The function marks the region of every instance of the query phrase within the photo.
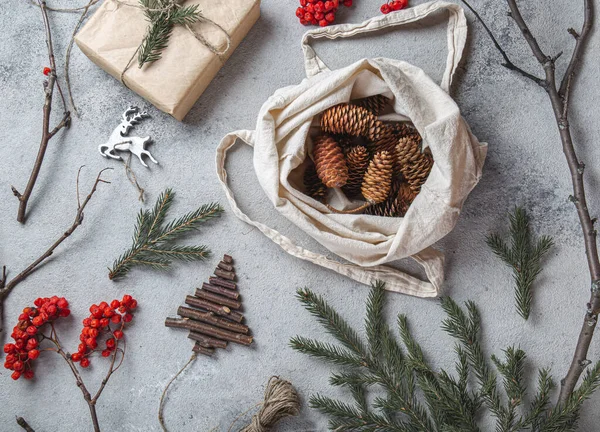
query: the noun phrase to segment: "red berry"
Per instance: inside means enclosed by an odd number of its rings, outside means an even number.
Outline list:
[[[38,341],[34,338],[30,338],[27,342],[25,349],[29,351],[30,350],[37,348],[38,344]]]
[[[328,11],[332,10],[334,7],[334,5],[332,1],[328,0],[324,3],[325,10]]]
[[[108,350],[103,350],[101,354],[103,357],[107,357],[110,356],[111,352],[111,351],[107,349]]]
[[[24,367],[24,365],[22,361],[18,360],[13,363],[13,369],[16,371],[21,371]]]
[[[104,310],[103,317],[107,318],[111,318],[115,313],[114,310],[110,309],[111,308],[107,308]]]
[[[136,308],[138,303],[137,300],[133,299],[132,300],[129,305],[129,309],[132,310]]]
[[[124,335],[122,331],[121,330],[117,330],[113,332],[114,337],[119,340],[123,338]]]
[[[331,23],[335,21],[335,14],[332,12],[329,13],[325,15],[325,17],[326,20]]]
[[[62,317],[66,317],[70,315],[70,310],[68,309],[61,309],[59,313],[59,316]]]
[[[33,318],[32,323],[34,326],[41,327],[44,323],[44,321],[42,317],[41,316],[37,316]]]
[[[96,338],[97,337],[99,333],[97,329],[89,329],[88,334],[88,336],[92,338]]]
[[[307,13],[313,14],[315,11],[314,6],[313,4],[309,4],[304,8]],[[305,16],[306,18],[306,15]]]
[[[120,306],[120,302],[116,299],[112,301],[110,305],[112,309],[116,309]],[[302,17],[304,14],[303,12]],[[300,7],[299,9],[301,9]]]
[[[319,26],[324,27],[328,25],[330,23],[327,20],[323,19],[322,18],[319,22]]]
[[[25,379],[32,379],[34,376],[34,371],[30,369],[28,370],[26,370],[23,375]]]
[[[344,0],[343,3],[344,6],[348,7],[352,7],[353,3],[353,0]]]
[[[87,346],[83,343],[82,343],[78,345],[78,353],[83,354],[86,352],[87,348]]]
[[[106,346],[111,349],[115,347],[116,341],[115,343],[115,339],[111,338],[106,340]]]
[[[91,319],[89,318],[87,318],[82,321],[82,324],[87,327],[88,326],[90,326]]]
[[[300,18],[300,23],[303,25],[308,25],[308,20],[307,22],[304,18]],[[120,315],[115,315],[119,317],[120,320]]]
[[[21,374],[21,373],[22,372],[16,371],[11,374],[11,378],[14,380],[18,380],[20,378]]]
[[[15,344],[16,348],[21,349],[23,349],[25,345],[25,343],[23,339],[19,339],[15,341]]]
[[[90,312],[94,318],[99,318],[102,316],[102,312],[100,309],[97,305],[92,305],[89,310],[90,310]]]
[[[40,351],[36,349],[35,349],[28,351],[28,357],[30,360],[34,360],[38,358],[40,354]]]
[[[80,363],[81,367],[85,368],[89,367],[90,363],[90,362],[88,358],[82,358],[80,361]]]
[[[97,347],[97,343],[96,339],[92,338],[87,338],[85,342],[88,347],[92,349],[96,349]]]
[[[117,314],[114,314],[111,318],[111,322],[116,324],[120,322],[121,320],[121,315]]]
[[[308,0],[300,0],[300,4],[302,7],[306,6],[308,2],[306,1]]]
[[[82,355],[79,351],[78,353],[71,354],[71,360],[74,362],[78,362],[82,359]]]
[[[34,301],[34,305],[37,307],[41,307],[43,303],[43,299],[42,298],[38,298]]]
[[[380,10],[383,14],[387,14],[391,12],[391,8],[389,4],[386,3],[381,6]]]
[[[61,297],[57,303],[57,306],[60,308],[67,308],[69,305],[68,301],[63,297],[62,298]]]
[[[299,18],[303,18],[304,14],[304,9],[302,7],[298,7],[296,11],[296,16]],[[112,307],[112,304],[111,305]]]
[[[29,319],[29,314],[24,312],[25,313],[20,314],[18,318],[19,321],[24,321]]]
[[[325,16],[323,13],[319,12],[318,12],[314,14],[315,19],[322,20],[326,17]]]
[[[14,344],[10,343],[4,345],[4,353],[10,354],[8,353],[13,353],[16,351],[16,347]]]
[[[28,334],[32,336],[36,334],[38,330],[37,327],[32,325],[32,326],[27,327],[26,331],[27,333]]]
[[[123,321],[126,323],[130,322],[132,320],[133,316],[131,314],[127,313],[123,316]]]
[[[108,318],[102,318],[100,321],[100,327],[103,328],[108,326],[110,321]]]
[[[99,306],[100,309],[103,310],[109,307],[108,303],[103,301],[103,302],[100,303]]]
[[[86,335],[82,334],[79,336],[80,341],[84,342],[86,338]]]
[[[100,325],[100,320],[99,320],[95,318],[90,321],[90,327],[94,328],[98,328]]]
[[[314,6],[315,13],[317,12],[321,13],[325,11],[324,3],[321,1],[317,3]]]

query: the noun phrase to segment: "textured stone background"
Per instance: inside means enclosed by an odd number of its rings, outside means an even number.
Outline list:
[[[24,227],[15,222],[17,204],[8,186],[24,187],[37,151],[42,108],[41,71],[47,62],[39,11],[25,1],[0,0],[0,186],[0,259],[14,275],[58,237],[75,213],[75,178],[78,167],[85,164],[81,189],[87,189],[99,169],[112,165],[112,185],[102,185],[86,213],[85,223],[40,270],[19,286],[6,302],[5,321],[11,327],[19,310],[39,295],[64,295],[72,302],[72,318],[58,325],[65,345],[74,351],[82,319],[91,303],[131,293],[141,305],[127,334],[128,350],[124,365],[108,385],[97,407],[104,431],[158,431],[156,416],[159,396],[167,381],[189,357],[191,345],[184,332],[165,329],[162,320],[174,312],[187,293],[208,277],[217,259],[199,264],[175,265],[169,274],[135,270],[122,283],[108,281],[106,267],[129,245],[132,225],[140,204],[119,163],[102,159],[96,151],[130,102],[146,107],[152,115],[136,132],[152,135],[156,143],[150,149],[161,164],[148,170],[134,165],[151,203],[169,185],[178,192],[174,215],[211,200],[225,201],[214,172],[214,149],[222,136],[232,130],[253,127],[260,106],[277,88],[300,82],[304,74],[299,40],[305,29],[294,18],[295,1],[264,0],[261,18],[182,124],[153,108],[95,66],[75,48],[72,61],[74,91],[82,113],[70,130],[52,141],[29,208],[31,216]],[[499,57],[479,25],[472,23],[467,54],[453,92],[476,136],[489,143],[489,154],[482,181],[469,198],[457,228],[438,245],[447,255],[445,292],[459,301],[475,299],[483,316],[483,336],[488,353],[498,353],[512,343],[528,352],[532,381],[536,366],[550,367],[558,380],[565,373],[579,329],[589,286],[581,235],[573,208],[567,201],[571,184],[547,98],[542,90],[498,66]],[[233,418],[260,400],[267,378],[276,373],[294,382],[305,401],[314,392],[348,397],[327,384],[330,366],[294,352],[287,345],[294,334],[328,338],[293,296],[297,287],[307,286],[324,295],[356,326],[362,326],[366,288],[323,269],[288,256],[262,235],[228,213],[189,239],[210,245],[216,257],[228,252],[235,257],[249,323],[258,341],[252,349],[234,346],[212,359],[200,359],[173,388],[165,415],[172,431],[226,430]],[[4,368],[0,372],[0,430],[18,430],[13,416],[24,415],[38,431],[90,430],[87,409],[63,360],[48,352],[36,367],[36,380],[13,382]],[[506,213],[516,204],[529,208],[537,231],[555,236],[556,244],[539,279],[532,318],[525,324],[513,309],[511,274],[484,246],[485,233],[506,228]],[[408,60],[439,80],[446,56],[444,13],[419,25],[351,40],[318,43],[316,47],[331,67],[339,67],[366,56],[384,56]],[[597,194],[600,132],[597,126],[600,66],[600,39],[594,34],[576,87],[572,105],[572,126],[579,153],[589,168],[586,177],[591,208],[595,213],[600,205]],[[390,319],[400,311],[407,314],[428,358],[438,367],[451,367],[454,361],[452,340],[439,329],[443,314],[437,301],[390,294],[386,306]],[[574,46],[566,28],[580,28],[582,2],[549,1],[523,2],[523,12],[544,49],[551,54]],[[239,147],[230,160],[231,182],[245,211],[313,249],[322,250],[269,207],[252,170],[250,148]],[[534,71],[538,69],[509,19],[503,1],[475,0],[477,6],[515,60]],[[280,431],[325,431],[326,418],[305,406],[300,417],[285,422]],[[50,14],[60,64],[77,15]],[[378,1],[355,0],[356,6],[339,14],[340,22],[359,22],[378,13]],[[581,431],[597,430],[599,395],[586,404]],[[96,388],[105,370],[105,361],[97,360],[82,374],[91,389]],[[600,355],[600,343],[595,339],[589,356],[596,361]],[[69,7],[73,2],[55,0],[51,5]]]

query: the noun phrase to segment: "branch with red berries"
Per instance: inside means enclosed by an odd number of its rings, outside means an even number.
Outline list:
[[[4,365],[6,369],[12,370],[12,379],[17,380],[22,377],[29,379],[34,377],[33,362],[40,356],[41,352],[55,352],[63,357],[69,366],[90,410],[94,431],[99,432],[100,430],[96,407],[97,402],[113,373],[117,371],[122,364],[125,355],[124,328],[133,318],[132,312],[137,308],[137,301],[129,295],[125,295],[121,301],[115,299],[109,305],[106,301],[90,307],[90,316],[83,320],[83,327],[77,352],[71,354],[63,349],[54,323],[60,318],[64,318],[70,315],[69,302],[63,297],[39,298],[35,300],[34,306],[24,308],[11,335],[15,342],[4,345],[4,351],[7,355]],[[111,357],[110,365],[106,375],[94,396],[87,389],[76,363],[83,368],[89,368],[90,358],[99,351],[102,357]],[[17,421],[20,426],[27,430],[34,430],[20,416]],[[45,340],[51,342],[51,346],[41,347]],[[104,348],[100,350],[98,340],[104,343]],[[49,333],[43,332],[49,329]]]
[[[110,183],[101,177],[104,171],[111,168],[104,169],[98,174],[94,183],[90,191],[82,202],[79,195],[79,179],[81,167],[77,176],[77,196],[78,208],[72,225],[38,258],[30,264],[22,271],[9,281],[7,277],[6,265],[2,269],[2,275],[0,278],[0,335],[3,330],[3,314],[4,302],[8,296],[16,286],[34,272],[45,260],[51,256],[59,245],[72,235],[75,230],[83,223],[85,209],[95,193],[100,183]]]
[[[380,7],[380,9],[381,13],[386,14],[403,9],[408,5],[408,0],[392,0],[385,3]]]
[[[46,34],[46,43],[48,50],[49,67],[45,67],[43,73],[48,77],[43,82],[43,88],[45,97],[43,109],[42,136],[38,152],[34,166],[25,189],[22,194],[12,185],[12,191],[19,201],[19,207],[17,217],[17,221],[21,223],[25,223],[28,202],[30,198],[41,169],[43,161],[49,142],[61,129],[70,127],[71,117],[62,90],[58,81],[57,76],[52,37],[48,16],[48,9],[45,0],[38,0],[39,5]],[[55,87],[59,92],[63,108],[63,116],[59,123],[55,126],[51,128],[50,121],[54,91]]]

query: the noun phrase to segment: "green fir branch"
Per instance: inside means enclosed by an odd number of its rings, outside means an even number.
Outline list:
[[[289,343],[296,350],[346,369],[332,374],[330,384],[348,389],[353,403],[339,401],[323,395],[311,396],[310,406],[328,416],[330,429],[338,432],[353,431],[454,432],[480,432],[478,421],[482,418],[481,410],[485,409],[496,419],[495,432],[569,432],[575,430],[582,405],[600,385],[600,362],[588,372],[582,383],[564,406],[551,406],[550,399],[554,384],[548,370],[539,370],[537,392],[530,403],[526,403],[527,388],[525,383],[526,353],[515,347],[505,348],[503,357],[491,356],[491,361],[484,353],[479,340],[481,318],[474,303],[468,301],[463,308],[449,298],[443,298],[441,304],[447,316],[441,327],[458,341],[455,349],[457,356],[455,377],[443,369],[436,371],[430,366],[421,347],[411,333],[406,316],[400,314],[397,321],[402,347],[383,318],[383,307],[385,299],[384,284],[378,282],[372,288],[367,300],[365,324],[367,347],[358,335],[324,299],[306,288],[298,292],[298,297],[305,307],[343,346],[336,345],[296,336]],[[386,394],[375,396],[369,404],[367,390],[383,390]],[[498,374],[502,378],[503,386],[497,384]]]
[[[526,321],[530,315],[533,296],[533,285],[541,270],[541,261],[554,244],[552,238],[548,236],[541,236],[534,246],[532,241],[529,223],[529,219],[525,210],[517,207],[513,213],[509,215],[510,223],[510,247],[498,234],[493,234],[487,237],[487,243],[495,254],[510,267],[513,269],[513,275],[515,282],[515,299],[518,312]]]
[[[180,6],[176,1],[170,0],[140,0],[140,6],[144,11],[146,18],[149,22],[148,29],[138,51],[138,67],[142,68],[144,64],[155,62],[162,57],[162,51],[167,48],[174,26],[179,25],[188,26],[198,21],[200,17],[200,12],[197,5],[185,6]]]
[[[189,213],[165,225],[166,217],[172,205],[175,194],[171,189],[167,189],[161,194],[152,210],[141,210],[138,214],[131,247],[115,260],[112,267],[109,271],[109,280],[125,277],[132,268],[138,266],[148,267],[157,270],[167,270],[173,260],[184,261],[194,261],[203,260],[209,256],[210,252],[206,246],[180,245],[174,244],[182,235],[197,229],[201,224],[219,216],[223,211],[222,207],[215,203],[204,205],[195,211]]]

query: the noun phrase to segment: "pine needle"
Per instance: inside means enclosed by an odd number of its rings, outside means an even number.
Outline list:
[[[487,237],[487,243],[495,254],[510,267],[513,269],[513,275],[515,282],[515,300],[518,312],[526,321],[530,315],[533,297],[533,285],[541,270],[540,262],[554,244],[552,238],[548,236],[541,236],[534,245],[531,236],[528,217],[525,210],[517,207],[513,213],[509,215],[510,223],[510,247],[498,234],[493,234]]]
[[[198,5],[193,5],[184,7],[177,4],[174,7],[170,8],[172,2],[168,0],[140,0],[140,4],[144,11],[149,24],[147,32],[140,46],[138,54],[138,67],[141,68],[147,63],[151,63],[160,59],[162,55],[162,51],[167,48],[171,34],[175,25],[190,25],[198,21],[200,14],[198,9]]]
[[[169,188],[161,194],[152,210],[141,210],[138,214],[132,242],[132,247],[115,260],[108,274],[111,280],[125,277],[132,268],[138,266],[143,266],[158,270],[167,270],[173,260],[186,261],[194,261],[203,260],[211,253],[206,246],[185,246],[173,244],[183,235],[197,229],[200,224],[219,216],[224,211],[219,204],[213,203],[206,205],[175,220],[165,224],[166,217],[176,194]]]

